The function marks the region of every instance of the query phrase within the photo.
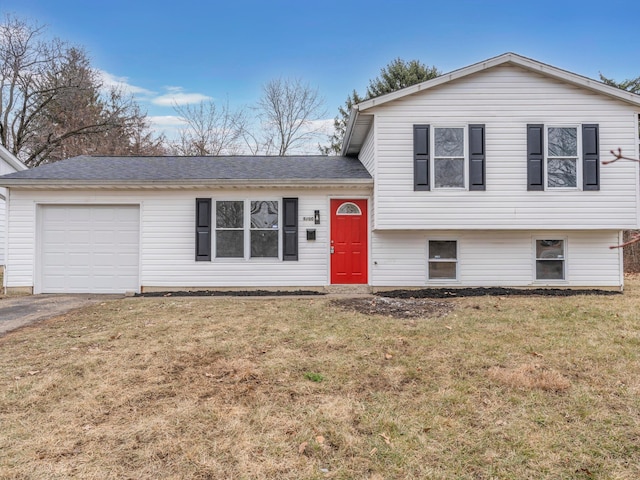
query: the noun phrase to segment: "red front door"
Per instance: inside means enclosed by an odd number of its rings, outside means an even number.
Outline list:
[[[368,284],[367,267],[368,263],[367,246],[367,199],[354,200],[332,199],[331,204],[331,284]]]

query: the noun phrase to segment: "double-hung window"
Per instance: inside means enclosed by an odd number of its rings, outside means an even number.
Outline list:
[[[595,124],[584,124],[576,126],[529,124],[527,128],[527,189],[531,191],[554,190],[576,190],[595,191],[600,189],[599,148],[599,126]]]
[[[279,222],[278,221],[278,201],[271,201],[262,200],[260,201],[251,201],[250,232],[250,247],[251,257],[278,257]]]
[[[556,281],[565,279],[565,241],[562,239],[535,239],[535,275],[536,280],[549,280]]]
[[[444,280],[457,280],[457,266],[458,262],[457,247],[457,241],[453,240],[428,240],[428,276],[429,280],[441,281]]]
[[[414,155],[414,191],[426,191],[434,189],[454,189],[485,190],[485,125],[480,124],[461,126],[443,126],[413,125]]]
[[[578,160],[579,156],[579,131],[577,127],[553,127],[549,126],[547,130],[546,182],[547,188],[576,188],[579,184],[579,164]]]
[[[434,131],[434,177],[433,182],[434,188],[465,188],[465,151],[464,128],[441,128],[437,127],[433,129]]]
[[[218,258],[244,258],[244,201],[216,201],[215,216],[216,233],[215,236],[215,256]]]

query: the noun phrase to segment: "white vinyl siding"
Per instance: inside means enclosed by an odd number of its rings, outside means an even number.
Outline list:
[[[6,220],[6,202],[2,199],[7,197],[8,193],[7,188],[0,187],[0,268],[5,264],[5,242]],[[1,158],[0,159],[0,175],[3,175],[15,172],[16,170]]]
[[[376,166],[375,139],[375,131],[376,125],[374,120],[365,140],[358,156],[359,159],[371,175],[375,178]],[[375,225],[375,214],[374,205],[369,206],[369,219],[371,227]],[[374,199],[376,194],[375,192],[376,186],[374,183]]]
[[[258,191],[237,189],[186,190],[102,191],[33,191],[13,189],[9,230],[10,251],[7,270],[7,287],[30,287],[34,286],[36,205],[59,204],[140,204],[141,215],[140,234],[140,286],[145,287],[234,287],[321,286],[329,284],[328,245],[329,219],[329,198],[333,196],[366,197],[371,193],[368,189],[340,189],[318,191],[288,189],[281,190],[263,188]],[[299,260],[285,262],[272,258],[220,259],[204,262],[195,262],[195,198],[212,198],[214,206],[216,200],[241,200],[249,198],[278,198],[299,197],[298,213],[299,237]],[[315,229],[316,241],[306,241],[306,228]],[[313,221],[314,210],[320,210],[321,223],[317,226]]]
[[[402,229],[547,229],[619,229],[636,228],[638,224],[638,163],[620,162],[600,167],[600,190],[562,189],[540,192],[527,191],[527,124],[566,125],[599,124],[600,160],[606,160],[609,150],[619,148],[630,153],[637,151],[637,115],[632,106],[599,94],[513,66],[503,65],[367,110],[366,114],[375,114],[376,161],[374,210],[376,215],[375,228],[387,230]],[[486,191],[453,191],[445,189],[414,191],[413,178],[413,125],[468,125],[485,124],[486,154]]]
[[[456,286],[487,287],[493,286],[520,287],[558,286],[558,281],[535,281],[534,240],[544,238],[557,238],[565,240],[566,258],[564,286],[581,287],[620,287],[623,283],[621,249],[609,249],[620,242],[618,231],[515,231],[494,230],[490,231],[425,231],[421,232],[401,231],[374,231],[371,238],[371,266],[370,280],[371,286],[386,287],[434,286],[427,276],[428,260],[427,242],[431,239],[457,239],[458,276]]]
[[[375,160],[375,121],[371,127],[363,144],[359,153],[358,158],[365,167],[369,173],[374,177],[376,169]]]
[[[0,196],[0,268],[4,265],[5,255],[5,246],[6,216],[6,212],[7,206],[5,201]],[[0,188],[0,195],[6,198],[7,192],[5,188]]]

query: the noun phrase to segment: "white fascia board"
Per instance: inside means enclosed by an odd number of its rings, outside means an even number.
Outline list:
[[[230,180],[226,179],[216,180],[200,180],[144,181],[140,180],[124,181],[99,181],[73,180],[55,181],[39,179],[4,179],[0,178],[0,185],[12,189],[64,190],[73,189],[180,189],[207,188],[303,188],[352,187],[373,186],[373,179],[320,179],[298,180]]]
[[[358,115],[358,111],[357,106],[353,105],[351,109],[349,118],[347,123],[340,154],[341,156],[345,156],[353,133],[353,128],[356,122]]]
[[[12,153],[7,150],[4,146],[0,145],[0,157],[8,164],[17,171],[27,170],[29,168],[16,158]]]
[[[510,63],[535,72],[595,91],[614,98],[624,101],[633,105],[640,106],[640,95],[634,94],[586,77],[564,70],[512,53],[508,53],[465,67],[424,82],[378,97],[360,103],[355,106],[360,112],[421,91],[430,89],[457,79],[497,66],[503,64]]]

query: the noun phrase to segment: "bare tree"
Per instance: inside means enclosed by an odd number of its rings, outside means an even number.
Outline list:
[[[626,231],[625,234],[625,239],[622,244],[610,247],[611,248],[629,247],[629,246],[640,243],[640,233],[636,231]],[[610,160],[602,161],[603,166],[604,165],[610,164],[621,160],[636,162],[640,162],[640,159],[635,158],[626,156],[622,154],[622,151],[619,147],[617,151],[611,150],[610,152],[614,158]]]
[[[323,134],[321,126],[314,122],[321,120],[325,114],[324,101],[320,96],[317,88],[313,88],[299,79],[277,79],[270,81],[263,86],[263,91],[257,107],[258,115],[262,125],[262,141],[255,141],[255,145],[261,145],[264,151],[285,155],[297,149],[304,149],[306,145],[316,147],[314,142]]]
[[[35,166],[75,155],[97,153],[111,153],[129,143],[130,139],[116,133],[143,127],[146,117],[132,99],[113,89],[105,95],[96,70],[92,68],[85,52],[81,48],[71,47],[58,39],[43,41],[44,28],[8,15],[0,26],[0,142],[28,166]],[[124,144],[119,145],[113,144],[118,137]],[[146,132],[140,131],[140,135],[144,137]]]
[[[242,110],[231,111],[228,100],[218,105],[212,101],[203,101],[196,105],[174,106],[176,112],[185,123],[185,127],[181,130],[179,140],[173,143],[172,150],[181,155],[233,155],[239,153],[241,149],[241,143],[245,127],[246,118]]]

